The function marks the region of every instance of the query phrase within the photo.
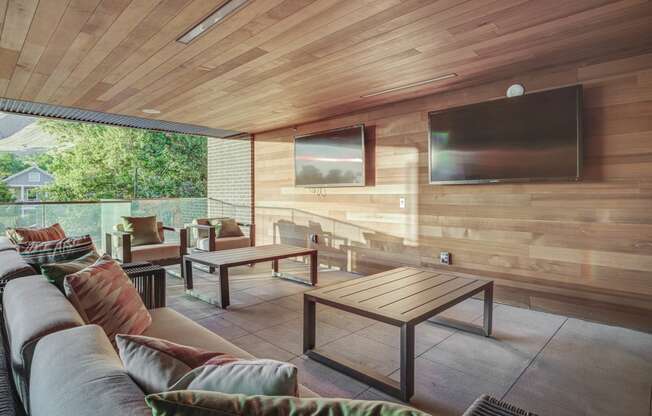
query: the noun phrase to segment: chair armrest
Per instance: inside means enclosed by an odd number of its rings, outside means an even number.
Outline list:
[[[138,291],[147,309],[152,309],[166,306],[166,270],[161,266],[155,265],[145,262],[139,262],[137,263],[127,263],[122,265],[122,268],[129,277]]]
[[[115,258],[113,251],[113,237],[121,238],[122,246],[122,262],[127,263],[131,262],[132,257],[131,252],[131,234],[123,231],[114,230],[110,232],[106,232],[105,237],[106,254],[110,256]]]

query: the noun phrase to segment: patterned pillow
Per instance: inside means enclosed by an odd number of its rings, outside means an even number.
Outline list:
[[[68,275],[79,271],[95,263],[100,257],[99,253],[93,251],[69,262],[64,262],[44,264],[40,266],[42,275],[50,282],[57,286],[63,293],[64,290],[64,278]],[[107,260],[111,258],[105,255]]]
[[[88,323],[96,324],[102,327],[112,342],[117,334],[130,334],[139,335],[151,325],[152,319],[137,291],[118,263],[111,259],[99,259],[96,263],[76,273],[66,276],[64,283],[65,293]]]
[[[40,242],[36,241],[20,243],[17,246],[19,253],[26,262],[40,270],[40,266],[44,264],[69,261],[78,258],[95,250],[94,244],[89,234],[81,237],[70,237],[59,240],[45,241]]]
[[[152,416],[167,416],[171,415],[184,416],[271,416],[275,415],[292,416],[331,416],[335,415],[358,416],[429,416],[428,414],[406,406],[389,402],[342,399],[282,397],[274,397],[258,395],[250,396],[239,394],[227,394],[219,392],[199,391],[173,391],[148,395],[145,399],[147,404],[152,410]]]
[[[120,334],[116,336],[116,342],[121,359],[128,373],[145,393],[154,393],[168,390],[183,376],[194,368],[210,363],[217,365],[238,360],[238,358],[222,353],[209,351],[198,348],[177,344],[169,341],[145,336]]]
[[[6,230],[6,235],[16,244],[24,242],[37,241],[45,241],[60,240],[66,238],[66,236],[60,224],[56,223],[49,227],[41,228],[15,228]]]
[[[293,364],[272,360],[256,359],[254,360],[239,360],[216,365],[209,362],[202,366],[191,370],[172,386],[170,390],[195,390],[218,391],[224,393],[254,395],[258,394],[272,396],[298,396],[298,389],[297,368]]]

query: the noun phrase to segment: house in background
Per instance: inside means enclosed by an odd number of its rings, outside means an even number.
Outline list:
[[[53,182],[54,178],[51,174],[36,166],[32,166],[3,179],[3,181],[14,194],[17,202],[34,201],[38,199],[34,192],[37,189],[47,185]]]

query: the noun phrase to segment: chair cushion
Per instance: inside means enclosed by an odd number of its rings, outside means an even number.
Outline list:
[[[207,363],[221,364],[238,360],[238,358],[218,352],[213,352],[198,348],[179,344],[162,339],[143,336],[123,335],[116,335],[116,342],[120,357],[128,373],[137,383],[145,393],[152,393],[170,390],[172,386],[190,371]]]
[[[127,216],[122,216],[124,231],[131,234],[131,242],[132,246],[136,246],[152,244],[158,244],[162,242],[161,238],[160,238],[156,216],[137,217]]]
[[[90,235],[86,235],[81,237],[73,237],[56,240],[39,242],[35,241],[20,243],[18,245],[18,252],[27,263],[33,266],[40,271],[40,265],[44,264],[61,262],[73,260],[96,250]]]
[[[7,236],[16,243],[35,241],[45,241],[60,240],[66,238],[64,231],[58,222],[48,227],[42,228],[21,228],[19,227],[7,230]]]
[[[215,242],[215,246],[216,250],[225,250],[239,248],[248,247],[252,244],[248,236],[241,236],[239,237],[232,237],[216,238]],[[209,249],[209,239],[207,238],[197,239],[197,248],[201,250],[208,251]]]
[[[68,275],[79,271],[95,263],[100,257],[98,253],[94,251],[86,254],[81,257],[68,262],[51,263],[40,265],[42,275],[51,283],[58,287],[63,293],[64,289],[64,278]]]
[[[145,400],[152,410],[154,416],[172,415],[195,416],[270,416],[274,415],[293,416],[330,416],[334,415],[361,416],[428,416],[427,414],[406,406],[389,402],[342,399],[310,398],[255,396],[204,391],[192,391],[187,390],[168,392],[148,395]]]
[[[258,360],[237,360],[224,363],[213,364],[212,360],[205,364],[192,370],[183,376],[170,390],[204,390],[235,394],[281,396],[298,396],[297,367],[291,364],[273,360],[260,359]]]
[[[111,341],[113,342],[116,334],[141,334],[151,323],[151,317],[136,289],[121,267],[115,260],[102,258],[92,265],[76,273],[66,276],[64,286],[66,294],[73,304],[88,323],[96,324],[102,327]]]
[[[118,356],[101,328],[94,325],[86,325],[81,327],[58,332],[43,338],[37,345],[31,370],[29,407],[31,416],[114,416],[118,415],[133,416],[143,416],[151,414],[144,401],[144,393],[129,376],[123,367]]]
[[[12,370],[16,386],[23,403],[27,403],[29,371],[35,346],[40,339],[48,334],[69,328],[80,326],[84,324],[83,319],[73,306],[57,288],[38,275],[34,275],[13,280],[8,282],[3,293],[3,312],[8,344],[10,348]]]
[[[217,234],[217,238],[234,237],[240,237],[245,235],[243,233],[235,219],[222,219],[219,231]]]
[[[161,243],[159,244],[154,244],[132,247],[132,262],[147,261],[153,261],[165,259],[172,259],[180,257],[180,245],[177,243]],[[122,248],[118,251],[122,254]]]

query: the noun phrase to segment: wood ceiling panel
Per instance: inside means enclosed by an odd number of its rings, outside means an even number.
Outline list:
[[[652,2],[641,0],[465,0],[254,0],[186,46],[175,40],[226,1],[217,0],[0,0],[0,96],[185,123],[198,123],[210,127],[255,132],[286,126],[418,96],[496,80],[551,66],[593,64],[652,50]],[[360,96],[454,72],[459,76],[436,83],[368,98]],[[142,108],[157,108],[163,113],[154,116],[141,113]]]

